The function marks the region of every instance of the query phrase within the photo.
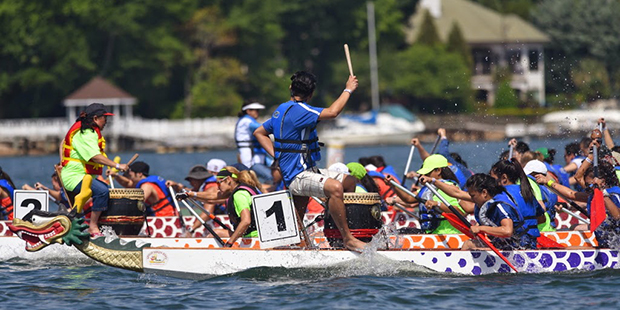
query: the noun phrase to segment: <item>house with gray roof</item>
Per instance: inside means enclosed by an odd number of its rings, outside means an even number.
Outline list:
[[[501,14],[474,2],[463,0],[421,0],[415,13],[411,18],[406,34],[408,43],[414,44],[426,9],[432,16],[440,38],[443,42],[447,42],[449,33],[454,23],[458,24],[462,32],[464,38],[471,50],[474,62],[472,72],[471,87],[476,90],[476,96],[478,100],[494,104],[497,87],[493,77],[494,72],[501,67],[507,67],[512,74],[510,84],[523,101],[529,94],[543,106],[545,101],[544,58],[544,44],[550,41],[549,37],[529,23],[514,14]]]

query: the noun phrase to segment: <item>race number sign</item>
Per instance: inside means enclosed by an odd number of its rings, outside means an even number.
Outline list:
[[[253,209],[260,242],[262,248],[269,248],[299,243],[301,239],[300,238],[296,215],[291,194],[286,190],[253,196]]]
[[[15,190],[13,196],[14,214],[14,218],[17,218],[21,219],[32,210],[36,209],[44,211],[49,211],[49,194],[47,191],[35,190]]]

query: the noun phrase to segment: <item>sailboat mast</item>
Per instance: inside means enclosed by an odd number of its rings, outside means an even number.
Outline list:
[[[374,2],[368,0],[367,5],[368,32],[369,40],[369,55],[371,86],[372,110],[379,110],[379,98],[378,75],[377,52],[376,45],[375,22]]]

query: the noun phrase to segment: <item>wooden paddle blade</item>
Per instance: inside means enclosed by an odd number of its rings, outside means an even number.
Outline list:
[[[475,235],[481,240],[495,253],[510,267],[518,274],[518,270],[508,260],[490,241],[484,234],[480,233],[479,233]]]
[[[566,246],[561,244],[560,244],[553,240],[548,237],[542,235],[537,238],[537,247],[540,248],[563,248]]]
[[[603,193],[600,189],[594,187],[594,195],[591,203],[590,216],[590,231],[593,233],[600,225],[604,221],[606,217],[606,212]]]
[[[445,219],[454,227],[462,233],[466,235],[470,238],[473,238],[474,236],[469,227],[468,227],[455,215],[456,214],[443,212],[442,214]]]

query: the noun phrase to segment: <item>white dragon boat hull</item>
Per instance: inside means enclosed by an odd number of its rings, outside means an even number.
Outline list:
[[[359,253],[343,250],[323,250],[277,249],[266,250],[250,249],[150,248],[144,248],[143,253],[143,264],[144,272],[186,278],[197,278],[213,275],[224,275],[261,267],[284,268],[324,268],[350,263],[359,259],[374,259],[405,263],[423,267],[434,272],[476,276],[490,274],[515,272],[494,253],[490,251],[428,250],[380,250],[369,253]],[[540,273],[583,270],[588,271],[618,267],[618,251],[607,249],[576,249],[572,250],[552,250],[506,251],[502,253],[521,273]]]

